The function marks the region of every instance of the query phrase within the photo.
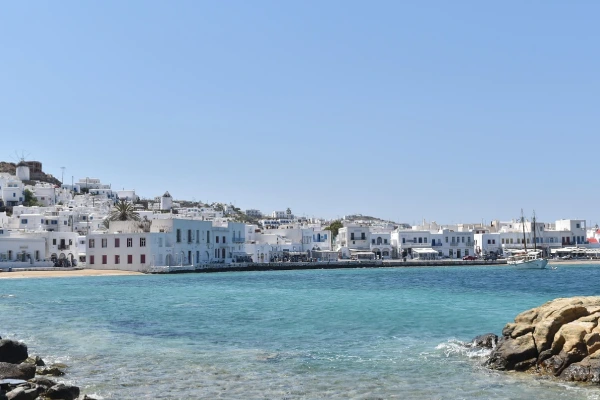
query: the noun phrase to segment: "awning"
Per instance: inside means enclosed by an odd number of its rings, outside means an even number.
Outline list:
[[[438,251],[431,248],[414,248],[412,249],[413,253],[424,254],[438,254]]]

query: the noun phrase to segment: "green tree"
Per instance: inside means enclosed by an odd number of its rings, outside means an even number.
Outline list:
[[[139,221],[141,216],[136,212],[133,204],[128,202],[125,200],[118,200],[117,202],[108,216],[108,220],[113,221]]]
[[[23,193],[24,193],[24,200],[23,205],[28,207],[33,206],[38,206],[39,204],[36,198],[33,193],[29,189],[25,189]]]
[[[327,228],[326,226],[325,230],[331,231],[333,237],[335,237],[338,235],[339,229],[343,227],[343,223],[339,220],[336,220],[332,222],[331,223]]]

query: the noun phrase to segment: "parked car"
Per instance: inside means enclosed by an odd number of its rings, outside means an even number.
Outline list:
[[[472,255],[467,255],[469,256],[465,256],[461,259],[470,261],[477,260],[477,257]]]

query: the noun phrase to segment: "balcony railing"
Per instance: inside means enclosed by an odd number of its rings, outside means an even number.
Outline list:
[[[58,250],[69,250],[70,248],[70,246],[68,245],[58,245]]]
[[[232,239],[233,243],[243,243],[245,242],[245,238],[239,237],[235,238]]]

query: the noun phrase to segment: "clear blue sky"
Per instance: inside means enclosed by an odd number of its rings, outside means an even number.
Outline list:
[[[0,160],[14,161],[16,151],[43,162],[45,171],[60,177],[64,165],[65,181],[94,176],[116,188],[133,188],[143,197],[153,197],[168,190],[175,198],[225,202],[266,212],[290,208],[298,215],[334,217],[357,212],[412,223],[425,218],[443,223],[506,219],[536,210],[539,219],[584,218],[595,223],[598,219],[598,124],[600,105],[599,3],[595,1],[343,1],[116,1],[4,2],[0,14]]]

